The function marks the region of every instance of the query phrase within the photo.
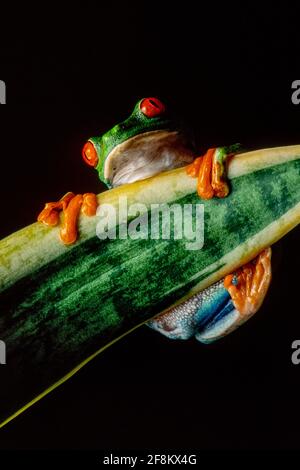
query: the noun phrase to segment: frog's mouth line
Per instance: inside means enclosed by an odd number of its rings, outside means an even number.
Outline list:
[[[192,162],[195,157],[194,153],[185,145],[184,137],[176,131],[157,130],[144,133],[135,136],[116,146],[107,157],[104,166],[104,177],[112,187],[114,187],[140,180],[153,176],[161,172],[180,167]]]

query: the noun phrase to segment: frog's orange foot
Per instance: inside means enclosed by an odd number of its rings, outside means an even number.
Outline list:
[[[235,307],[239,312],[241,316],[245,319],[254,314],[255,314],[262,304],[271,281],[271,248],[267,248],[254,260],[241,268],[235,274],[231,274],[225,277],[224,282],[224,286],[228,291],[231,297]]]
[[[59,201],[47,203],[41,212],[38,217],[38,221],[43,223],[48,226],[54,226],[58,224],[59,220],[59,214],[62,210],[64,215],[60,233],[60,237],[64,244],[73,244],[77,239],[77,228],[80,211],[88,216],[92,216],[96,214],[97,206],[97,200],[96,195],[92,193],[88,193],[76,195],[70,192],[66,193]]]
[[[187,167],[187,174],[193,177],[198,177],[197,190],[199,196],[203,199],[210,199],[215,196],[221,198],[226,197],[230,191],[226,177],[226,170],[225,165],[227,156],[222,148],[212,148],[207,151],[205,155],[195,159],[193,163]]]

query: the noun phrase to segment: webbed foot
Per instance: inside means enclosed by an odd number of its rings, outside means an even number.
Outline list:
[[[233,274],[228,275],[222,280],[202,291],[181,304],[168,310],[147,323],[147,325],[171,339],[188,339],[193,336],[202,343],[208,343],[218,340],[236,329],[258,311],[262,304],[271,281],[271,247],[261,253],[256,259],[242,267]]]
[[[235,307],[238,310],[242,317],[248,317],[254,314],[260,307],[264,299],[271,281],[271,248],[268,248],[259,254],[259,256],[239,269],[235,275],[229,275],[224,278],[224,286],[228,291],[231,297]]]
[[[204,156],[201,156],[195,159],[193,163],[187,166],[187,174],[193,177],[198,177],[197,188],[198,195],[203,199],[210,199],[215,196],[221,198],[223,198],[227,196],[229,192],[229,186],[226,175],[226,162],[229,156],[232,156],[238,148],[238,144],[228,148],[224,147],[214,148],[209,149]]]
[[[46,203],[44,208],[40,213],[38,217],[38,221],[43,223],[48,226],[54,226],[58,224],[59,220],[59,214],[62,210],[64,216],[63,219],[60,232],[60,237],[63,243],[67,245],[74,243],[77,239],[77,228],[80,211],[87,216],[92,216],[96,214],[97,206],[97,196],[93,193],[88,193],[75,195],[74,193],[68,191],[59,201]]]

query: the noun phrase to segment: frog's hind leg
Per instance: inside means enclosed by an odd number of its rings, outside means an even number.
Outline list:
[[[224,281],[224,285],[228,290],[235,306],[242,316],[250,316],[256,312],[260,307],[264,299],[271,281],[271,248],[267,248],[253,261],[243,266],[236,274],[237,282],[232,282],[234,278],[230,275],[225,277]]]
[[[224,280],[224,286],[230,296],[230,302],[228,306],[228,311],[221,311],[202,329],[195,335],[198,340],[204,343],[209,343],[226,335],[236,329],[258,311],[263,302],[269,287],[271,280],[271,247],[261,253],[256,259],[240,268],[236,273],[226,276]]]
[[[194,336],[201,342],[210,343],[228,334],[250,318],[260,307],[266,295],[271,279],[271,249],[269,248],[261,253],[255,260],[242,267],[235,273],[216,283],[177,306],[173,307],[147,323],[149,327],[161,333],[171,339],[188,339]]]
[[[234,308],[228,291],[223,284],[223,280],[221,280],[182,303],[170,309],[151,320],[147,322],[147,326],[171,339],[177,339],[186,340],[196,335],[199,330],[205,327],[205,325],[212,321],[216,314],[220,311],[225,309],[226,312]],[[228,310],[228,302],[231,303]]]
[[[77,239],[77,226],[80,210],[87,216],[91,216],[96,214],[97,204],[97,199],[95,194],[91,193],[80,194],[76,195],[71,192],[67,192],[59,201],[46,203],[44,208],[40,213],[38,217],[38,221],[43,223],[48,226],[54,226],[58,224],[60,219],[59,214],[62,210],[64,216],[63,219],[60,232],[60,237],[63,243],[68,245],[74,243]]]

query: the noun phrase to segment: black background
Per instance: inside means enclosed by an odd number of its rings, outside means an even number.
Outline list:
[[[144,2],[123,4],[99,2],[98,9],[91,5],[72,6],[66,16],[62,11],[15,6],[15,12],[3,14],[0,51],[0,78],[7,83],[7,106],[1,106],[0,149],[1,238],[34,221],[44,202],[57,199],[70,190],[78,193],[103,190],[95,173],[81,162],[81,148],[88,137],[100,134],[127,116],[138,99],[145,96],[158,96],[181,116],[194,132],[200,153],[208,147],[240,142],[248,149],[277,145],[300,144],[300,107],[291,103],[291,83],[299,77],[299,16],[296,10],[274,6],[236,6],[230,11],[215,4],[208,10],[187,2],[183,5]],[[299,379],[300,367],[291,363],[292,341],[300,339],[299,298],[299,228],[280,241],[275,251],[275,270],[273,283],[264,306],[256,316],[241,329],[214,345],[204,346],[194,340],[173,343],[143,326],[107,350],[73,378],[0,431],[0,449],[165,449],[283,449],[299,447]]]

